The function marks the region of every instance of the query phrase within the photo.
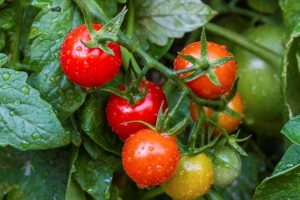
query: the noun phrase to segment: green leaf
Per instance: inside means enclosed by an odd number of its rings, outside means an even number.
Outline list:
[[[65,194],[68,169],[69,156],[67,151],[63,149],[42,151],[33,151],[21,152],[11,148],[0,148],[0,164],[1,168],[0,173],[0,197],[5,193],[8,200],[29,200],[52,199],[64,199]]]
[[[109,128],[105,118],[106,114],[105,115],[105,110],[107,99],[107,95],[102,94],[100,95],[95,95],[88,98],[83,107],[80,113],[80,120],[81,118],[80,125],[82,130],[95,142],[105,150],[116,154],[120,155],[122,143],[118,138],[115,133],[111,132],[110,128]]]
[[[281,90],[283,95],[284,109],[284,115],[286,120],[290,119],[290,117],[300,114],[300,103],[299,105],[300,98],[300,94],[298,91],[300,90],[300,86],[298,83],[300,79],[300,75],[299,70],[300,63],[297,59],[297,53],[299,49],[300,41],[300,25],[298,29],[297,26],[294,31],[290,36],[290,38],[286,45],[286,50],[285,48],[284,54],[281,71]]]
[[[287,122],[281,131],[281,133],[282,133],[287,137],[294,143],[300,145],[300,117],[299,115]]]
[[[120,170],[122,170],[122,166],[120,157],[107,151],[106,151],[99,146],[98,145],[87,138],[85,138],[84,143],[84,147],[87,152],[90,156],[92,158],[97,161],[105,162],[113,171]]]
[[[147,42],[148,39],[151,42],[160,46],[163,46],[167,44],[169,38],[178,38],[183,37],[184,33],[192,31],[202,26],[214,16],[217,13],[199,0],[138,0],[133,3],[135,3],[135,26],[134,35],[138,40],[142,44]]]
[[[299,157],[300,151],[300,146],[296,145],[291,145],[287,151],[284,156],[276,167],[271,177],[266,178],[257,188],[254,195],[254,199],[259,200],[267,200],[296,199],[300,199],[300,176],[299,178],[300,170],[300,161]]]
[[[53,0],[49,5],[45,4],[33,23],[30,35],[30,39],[32,39],[30,57],[32,69],[35,70],[41,69],[40,72],[32,74],[30,78],[30,84],[35,88],[40,91],[43,98],[49,102],[50,102],[60,119],[66,119],[75,111],[79,108],[84,101],[86,94],[82,92],[80,87],[72,84],[64,75],[60,66],[59,55],[60,47],[66,34],[73,28],[82,22],[80,15],[70,0]],[[59,7],[61,12],[51,11],[51,7]]]
[[[97,2],[102,9],[105,15],[109,17],[110,18],[111,18],[116,15],[118,10],[117,11],[117,6],[118,0],[103,1],[99,1],[99,0]]]
[[[10,145],[21,150],[34,149],[45,149],[58,147],[70,143],[70,134],[66,133],[54,113],[51,106],[41,98],[38,92],[27,84],[26,85],[27,74],[23,72],[18,72],[10,69],[0,68],[0,95],[1,99],[0,108],[0,146]]]
[[[4,32],[0,31],[0,50],[1,52],[4,48],[6,44],[6,40]]]
[[[66,192],[65,200],[86,200],[85,194],[78,184],[78,183],[73,180],[72,175],[74,171],[75,167],[75,161],[76,161],[78,157],[79,149],[78,147],[72,146],[72,153],[70,161],[70,168],[68,182]]]
[[[2,29],[4,30],[8,30],[12,28],[15,24],[15,14],[13,9],[4,9],[6,10],[1,10],[0,15],[0,30]]]
[[[168,107],[171,109],[171,108],[175,108],[174,107],[178,101],[179,97],[180,98],[182,90],[179,89],[172,81],[168,80],[169,81],[166,81],[162,88],[167,98]],[[189,114],[189,109],[190,99],[186,96],[185,96],[176,113],[172,119],[170,127],[174,126],[181,122],[187,115],[188,112]],[[191,119],[190,122],[191,124]]]
[[[84,151],[81,151],[75,164],[76,169],[74,173],[74,178],[78,183],[84,191],[91,195],[94,199],[98,200],[109,199],[110,195],[110,189],[112,182],[113,171],[112,170],[105,162],[96,161],[91,159]]]
[[[0,53],[0,68],[6,64],[8,60],[8,58],[6,54]]]
[[[283,16],[286,27],[288,28],[291,33],[298,24],[299,24],[300,16],[300,1],[296,0],[279,0],[279,4],[282,11]]]

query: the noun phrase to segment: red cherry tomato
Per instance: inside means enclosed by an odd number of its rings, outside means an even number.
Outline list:
[[[236,130],[241,123],[241,119],[240,118],[236,118],[228,114],[222,112],[220,113],[219,113],[217,121],[219,125],[220,125],[229,133],[231,133]],[[244,112],[244,107],[243,100],[240,94],[236,93],[235,97],[229,102],[227,106],[231,109],[238,113],[243,114]],[[198,110],[196,104],[193,102],[191,102],[189,109],[193,120],[196,121],[198,120],[199,116]],[[214,111],[213,109],[208,107],[204,107],[204,109],[205,115],[211,118]],[[221,134],[221,133],[220,129],[216,128],[214,131],[214,135],[216,135]]]
[[[176,142],[176,138],[173,136],[168,136],[149,129],[142,129],[137,132],[129,137],[126,141],[123,147],[122,156],[122,163],[125,171],[130,178],[137,183],[138,187],[142,188],[152,186],[158,185],[164,182],[170,178],[175,172],[180,159],[180,154]]]
[[[227,93],[230,92],[235,80],[236,72],[237,68],[235,60],[232,59],[224,64],[214,68],[215,73],[221,83],[220,87],[213,84],[206,75],[199,76],[198,78],[192,81],[186,83],[191,89],[194,93],[200,97],[208,99],[214,99],[218,98]],[[208,60],[211,61],[222,58],[227,57],[233,55],[225,49],[225,47],[212,42],[207,42]],[[181,52],[183,54],[190,55],[199,59],[200,55],[200,42],[194,42],[184,48]],[[193,65],[180,56],[177,56],[174,63],[174,70],[181,70],[187,68],[189,68]],[[184,77],[188,75],[185,73],[180,75],[180,77]]]
[[[157,86],[153,83],[149,81],[142,81],[141,84],[142,91],[146,90],[145,89],[146,83],[148,83],[148,92],[145,97],[134,105],[130,105],[128,101],[118,96],[113,94],[111,95],[106,108],[106,116],[109,124],[114,132],[118,135],[120,139],[124,140],[129,137],[130,134],[134,133],[139,130],[140,130],[148,127],[139,123],[131,123],[127,124],[123,122],[129,122],[135,120],[140,120],[148,123],[152,125],[156,125],[157,116],[159,112],[160,107],[163,102],[163,110],[167,109],[167,100],[161,88]],[[124,85],[122,88],[124,89]]]
[[[66,76],[73,82],[81,86],[86,87],[94,87],[103,85],[111,80],[119,73],[119,69],[122,63],[121,54],[119,45],[111,42],[107,46],[114,51],[114,55],[110,55],[106,53],[102,50],[98,48],[89,48],[84,45],[81,41],[86,42],[91,40],[89,33],[85,24],[82,24],[70,32],[66,37],[62,45],[62,48],[60,53],[61,63],[62,68]],[[94,24],[93,27],[96,30],[100,30],[102,26],[99,24]]]

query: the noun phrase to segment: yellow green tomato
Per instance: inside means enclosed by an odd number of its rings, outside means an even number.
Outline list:
[[[181,158],[179,165],[176,172],[174,176],[166,182],[162,184],[162,187],[169,196],[176,200],[191,200],[196,199],[209,191],[210,188],[213,183],[214,178],[213,171],[213,167],[211,159],[203,153],[202,153],[192,157],[186,156]]]

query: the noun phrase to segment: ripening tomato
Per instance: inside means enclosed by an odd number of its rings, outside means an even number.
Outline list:
[[[241,119],[240,118],[236,118],[228,114],[221,112],[219,115],[217,120],[218,124],[222,126],[229,133],[231,133],[235,131],[241,123]],[[240,94],[237,92],[234,98],[229,102],[227,106],[234,111],[239,113],[242,114],[244,113],[244,109],[243,100]],[[191,102],[189,109],[193,120],[196,121],[198,120],[199,116],[196,104],[193,102]],[[204,111],[206,115],[207,116],[211,118],[213,114],[213,109],[208,107],[204,107]],[[214,135],[220,134],[221,133],[220,129],[216,128],[214,131]]]
[[[66,37],[62,45],[60,55],[62,68],[66,76],[73,82],[81,86],[86,87],[95,87],[103,85],[111,80],[119,73],[119,69],[122,63],[120,47],[119,45],[111,42],[107,45],[114,53],[114,55],[110,55],[99,48],[90,48],[85,46],[82,42],[86,42],[91,40],[89,33],[85,24],[82,24],[71,31]],[[96,30],[100,30],[102,26],[99,24],[93,24],[93,28]]]
[[[214,180],[213,167],[211,159],[203,153],[201,153],[192,157],[185,156],[181,158],[180,162],[175,175],[169,180],[165,182],[161,185],[166,193],[174,199],[179,200],[192,200],[196,199],[204,194],[208,192]]]
[[[167,180],[175,173],[178,163],[180,159],[180,155],[179,150],[176,143],[176,138],[172,136],[165,135],[149,129],[142,129],[137,132],[129,137],[125,142],[122,153],[122,163],[125,171],[130,178],[137,183],[138,187],[143,188],[158,185]]]
[[[214,85],[209,79],[206,75],[202,75],[192,81],[186,83],[188,87],[190,87],[193,92],[200,97],[208,99],[214,99],[218,98],[227,93],[230,92],[235,80],[237,68],[236,63],[234,59],[232,59],[224,64],[214,68],[214,71],[220,82],[221,86]],[[208,60],[213,61],[217,59],[220,59],[225,57],[232,56],[232,54],[226,50],[225,46],[219,45],[215,43],[211,42],[207,42]],[[195,42],[190,44],[184,48],[181,52],[183,54],[192,56],[198,58],[200,57],[200,48],[201,50],[200,42]],[[181,56],[177,56],[174,63],[174,70],[180,70],[192,67],[192,64],[190,63]],[[180,74],[180,77],[184,77],[188,75],[188,73]]]
[[[145,91],[146,84],[148,84],[148,92],[145,97],[132,106],[127,100],[120,97],[114,94],[110,96],[106,109],[106,116],[109,124],[113,131],[118,135],[120,139],[124,140],[129,137],[129,135],[147,127],[145,125],[138,123],[130,123],[126,124],[125,122],[129,122],[134,120],[138,120],[143,121],[155,126],[160,107],[163,103],[163,112],[167,107],[167,101],[166,97],[161,88],[157,86],[152,82],[143,80],[141,83],[141,87],[142,91]],[[126,87],[124,86],[120,88],[123,89]]]

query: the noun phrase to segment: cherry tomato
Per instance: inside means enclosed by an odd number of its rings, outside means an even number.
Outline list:
[[[218,120],[217,119],[218,124],[222,126],[229,133],[231,133],[236,130],[241,123],[241,119],[240,118],[236,118],[228,114],[226,114],[222,112],[223,113],[219,113]],[[228,103],[228,107],[238,113],[242,114],[244,113],[244,109],[243,100],[240,94],[237,92],[234,98]],[[189,109],[191,114],[192,120],[197,121],[199,117],[197,106],[194,102],[191,102]],[[206,115],[207,116],[211,118],[213,114],[213,109],[208,107],[204,107],[204,111]],[[221,133],[220,129],[216,128],[214,131],[214,135],[217,135]]]
[[[206,75],[201,75],[196,79],[192,81],[186,83],[191,89],[194,93],[200,97],[210,99],[215,99],[220,97],[226,93],[230,92],[235,80],[236,72],[237,68],[235,60],[232,59],[224,64],[214,68],[215,73],[221,83],[220,87],[213,84]],[[233,55],[227,51],[225,47],[212,42],[207,42],[208,60],[211,61],[225,57]],[[200,42],[194,42],[185,47],[181,52],[183,54],[190,55],[199,59],[200,55]],[[174,70],[181,70],[187,68],[189,68],[193,65],[180,56],[177,56],[174,63]],[[186,73],[180,75],[180,77],[184,77],[188,74]]]
[[[122,162],[124,169],[129,177],[137,183],[138,187],[142,188],[152,186],[158,185],[167,180],[175,173],[178,163],[180,159],[180,154],[176,142],[176,138],[173,136],[168,136],[149,129],[142,129],[137,132],[129,137],[126,141],[123,147],[122,156]]]
[[[223,146],[215,151],[213,154],[213,160],[214,180],[214,185],[222,187],[224,187],[228,185],[234,181],[240,174],[241,170],[241,161],[240,157],[238,153],[232,149],[226,146]]]
[[[85,46],[82,42],[86,42],[91,40],[89,33],[85,24],[82,24],[76,28],[71,31],[66,37],[62,45],[62,48],[60,53],[61,63],[62,68],[66,76],[73,82],[81,86],[86,87],[94,87],[103,85],[111,80],[119,73],[119,69],[122,63],[121,54],[119,45],[111,42],[107,46],[114,51],[114,55],[110,55],[106,53],[102,50],[98,48],[89,48]],[[99,24],[94,24],[93,27],[96,30],[100,30],[102,26]]]
[[[146,128],[146,126],[139,123],[131,123],[127,124],[123,122],[129,122],[135,120],[140,120],[148,123],[152,125],[156,125],[157,116],[159,112],[160,107],[163,102],[163,110],[167,109],[167,100],[161,88],[157,86],[153,83],[149,81],[141,81],[141,88],[143,92],[145,90],[146,82],[148,85],[148,92],[145,97],[134,105],[130,105],[128,101],[116,95],[112,94],[109,99],[106,109],[106,116],[109,124],[114,132],[118,135],[120,139],[124,140],[129,137],[130,134],[134,133],[139,130]],[[124,88],[124,86],[120,88]]]
[[[208,192],[210,188],[213,183],[213,167],[211,159],[202,153],[192,157],[185,156],[181,158],[180,162],[175,175],[169,180],[162,184],[162,186],[165,192],[174,199],[179,200],[193,200],[199,197]]]

